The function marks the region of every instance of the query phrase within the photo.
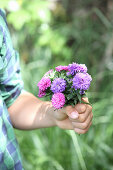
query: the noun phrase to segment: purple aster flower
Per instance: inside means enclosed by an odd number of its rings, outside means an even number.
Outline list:
[[[71,74],[72,75],[74,75],[79,72],[84,73],[88,72],[87,71],[87,68],[85,64],[81,64],[73,63],[71,65],[70,63],[68,67],[69,71],[68,73],[67,71],[67,76]]]
[[[47,88],[51,86],[51,80],[47,77],[43,77],[39,82],[37,85],[41,91],[45,91]]]
[[[73,81],[73,88],[75,88],[75,90],[81,89],[79,90],[83,91],[84,89],[84,91],[89,89],[90,85],[90,83],[92,80],[91,76],[87,73],[78,73],[74,76]]]
[[[87,68],[85,64],[78,64],[77,71],[77,72],[86,73],[87,73]]]
[[[68,65],[69,72],[67,72],[67,75],[71,75],[69,74],[74,75],[76,72],[78,64],[77,63],[73,63]]]
[[[68,66],[64,66],[60,65],[61,66],[58,66],[54,69],[57,69],[55,70],[59,72],[63,70],[68,71],[69,71]]]
[[[51,85],[51,91],[54,93],[63,92],[65,90],[66,86],[66,81],[64,79],[60,78],[56,78],[56,80],[55,78]]]
[[[84,90],[80,90],[79,94],[80,92],[80,96],[81,95],[85,94],[85,91]]]
[[[52,103],[53,107],[56,107],[54,108],[59,109],[63,107],[65,103],[65,97],[63,93],[55,93],[54,95],[53,93],[52,99]]]

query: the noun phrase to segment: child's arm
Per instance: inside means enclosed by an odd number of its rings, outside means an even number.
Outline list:
[[[73,129],[78,133],[86,133],[88,130],[91,124],[92,120],[92,110],[91,106],[83,104],[77,104],[74,108],[70,106],[68,106],[64,108],[57,111],[54,111],[53,106],[52,108],[51,102],[45,102],[40,100],[31,94],[32,93],[25,92],[21,94],[12,105],[8,109],[10,114],[11,120],[14,127],[20,129],[31,129],[42,128],[46,127],[57,126],[63,129]],[[75,111],[75,118],[70,114]]]

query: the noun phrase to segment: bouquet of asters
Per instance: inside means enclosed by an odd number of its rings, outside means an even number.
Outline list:
[[[38,83],[37,85],[39,89],[38,97],[40,97],[49,96],[53,106],[55,109],[59,109],[65,106],[70,105],[74,106],[75,105],[79,102],[81,103],[82,101],[82,96],[83,98],[86,94],[86,91],[89,89],[91,81],[92,81],[91,74],[90,76],[87,72],[87,68],[85,64],[72,63],[67,66],[63,66],[61,65],[56,67],[55,70],[49,70],[42,78]]]

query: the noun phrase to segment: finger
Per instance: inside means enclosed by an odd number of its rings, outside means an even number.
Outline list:
[[[79,118],[77,119],[71,119],[71,116],[70,119],[71,121],[80,122],[80,123],[84,122],[88,117],[90,113],[91,115],[92,111],[92,107],[90,105],[86,104],[78,104],[76,107],[76,108],[79,112],[80,110],[81,114],[79,114]],[[86,111],[84,112],[81,111]],[[84,108],[84,106],[85,106],[85,107]]]
[[[84,113],[86,110],[86,104],[81,104],[83,103],[79,104],[81,103],[77,104],[76,104],[74,108],[75,108],[76,111],[80,114]]]
[[[70,118],[71,121],[82,123],[85,122],[89,115],[92,114],[92,107],[89,105],[86,106],[86,111],[84,113],[80,114],[79,113],[79,118],[77,119],[72,119]]]
[[[74,120],[78,119],[79,115],[79,114],[74,107],[70,106],[66,106],[68,107],[65,107],[65,111],[69,118],[69,119]]]
[[[74,128],[74,131],[79,134],[85,134],[89,129],[92,124],[92,122],[90,122],[89,126],[85,129],[84,130],[76,128]]]
[[[73,122],[72,123],[73,127],[76,128],[84,130],[87,129],[87,128],[92,121],[92,117],[94,116],[90,115],[89,115],[88,119],[84,122],[83,123]]]
[[[76,112],[77,110],[79,114],[80,112],[80,114],[85,112],[87,107],[87,105],[82,103],[80,104],[81,103],[75,105]],[[83,97],[82,100],[83,101],[87,103],[89,103],[89,102],[87,97]]]
[[[82,97],[82,101],[88,103],[89,103],[89,101],[87,97]]]
[[[85,122],[89,115],[88,111],[87,113],[86,111],[84,114],[80,114],[78,119],[75,119],[69,118],[72,122],[76,122],[81,123]]]
[[[92,120],[92,116],[90,115],[89,115],[86,121],[82,123],[76,122],[72,122],[73,127],[76,128],[83,129],[81,130],[87,129],[87,128]]]

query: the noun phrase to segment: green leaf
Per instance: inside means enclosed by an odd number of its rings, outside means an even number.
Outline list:
[[[3,61],[1,57],[0,58],[0,71],[3,67]]]
[[[69,93],[71,94],[67,94],[67,96],[66,96],[68,100],[72,99],[73,97],[73,93]]]
[[[90,105],[91,107],[92,105],[93,104],[86,102],[85,102],[81,100],[81,103]]]
[[[75,106],[77,103],[78,103],[76,98],[74,101]]]
[[[80,94],[77,92],[77,96],[80,103],[82,102],[82,98]]]

